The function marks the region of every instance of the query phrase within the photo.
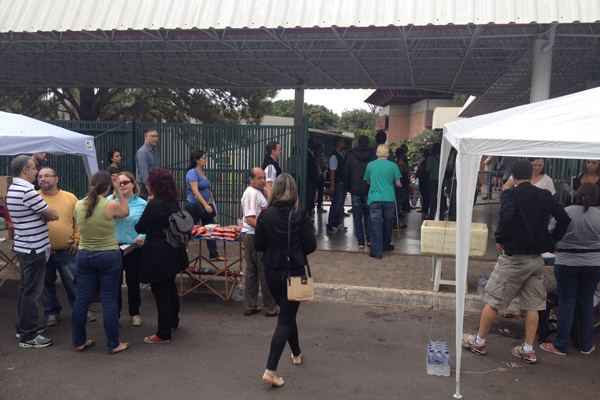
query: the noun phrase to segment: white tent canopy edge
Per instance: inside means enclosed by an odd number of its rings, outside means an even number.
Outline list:
[[[22,115],[4,112],[0,111],[0,154],[5,156],[43,152],[58,154],[72,154],[82,156],[88,178],[98,170],[97,156],[93,137],[75,132]]]
[[[456,243],[456,256],[455,260],[456,276],[456,371],[455,375],[456,385],[455,398],[462,398],[460,387],[463,325],[473,206],[473,199],[475,195],[480,160],[483,155],[574,159],[600,159],[600,135],[593,134],[600,129],[600,88],[595,88],[573,94],[509,109],[472,118],[455,121],[445,125],[441,147],[439,177],[439,182],[443,181],[451,149],[455,148],[457,152],[456,167],[457,188]],[[438,186],[436,220],[440,215],[440,206],[442,185]]]

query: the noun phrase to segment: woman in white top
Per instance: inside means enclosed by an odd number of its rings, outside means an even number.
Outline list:
[[[539,188],[547,190],[554,196],[556,194],[556,190],[552,178],[545,174],[544,167],[544,160],[540,158],[529,159],[533,167],[532,172],[531,183],[535,186]],[[507,182],[503,186],[503,190],[507,190],[513,186],[513,177],[511,176]]]

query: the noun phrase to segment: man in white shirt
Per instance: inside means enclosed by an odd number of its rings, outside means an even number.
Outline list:
[[[17,306],[17,336],[20,348],[43,348],[52,345],[52,340],[44,335],[45,327],[45,320],[41,318],[42,298],[44,287],[46,264],[50,251],[50,246],[47,221],[58,220],[58,215],[54,210],[50,209],[44,200],[35,189],[33,184],[36,180],[37,172],[36,165],[32,157],[21,155],[14,158],[10,165],[13,181],[7,192],[6,203],[15,231],[13,249],[17,256],[20,266],[20,277]]]
[[[266,177],[266,185],[264,190],[267,198],[270,198],[274,181],[282,172],[282,170],[279,164],[279,159],[281,155],[282,149],[281,144],[274,142],[270,142],[266,147],[266,151],[265,158],[262,165],[262,169],[264,170]]]
[[[254,237],[257,220],[262,210],[266,209],[268,205],[266,198],[263,192],[266,184],[264,169],[256,167],[252,169],[250,175],[250,184],[243,194],[241,201],[243,213],[243,225],[242,232],[244,236],[245,260],[245,298],[246,308],[244,315],[248,316],[256,314],[260,312],[258,305],[258,291],[260,286],[263,302],[264,311],[266,316],[275,316],[278,314],[275,302],[270,292],[266,279],[262,262],[262,254],[257,252],[254,247]]]

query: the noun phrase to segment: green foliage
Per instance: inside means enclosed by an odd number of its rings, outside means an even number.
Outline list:
[[[206,123],[225,122],[236,122],[242,118],[252,121],[258,121],[270,107],[270,99],[276,95],[276,90],[260,90],[256,91],[244,90],[192,89],[147,88],[141,89],[111,88],[50,88],[38,89],[21,88],[17,89],[0,89],[0,109],[44,119],[64,119],[65,114],[71,120],[132,120],[166,122],[188,122],[193,121]]]
[[[304,103],[304,108],[305,116],[308,117],[309,125],[311,128],[324,129],[332,129],[337,128],[339,121],[339,116],[329,109],[324,106]],[[267,113],[268,114],[276,116],[289,117],[294,117],[294,100],[279,100],[272,103]]]
[[[421,159],[423,152],[426,148],[431,146],[432,144],[441,142],[441,134],[435,131],[431,130],[424,130],[421,134],[410,140],[405,140],[400,144],[406,144],[407,148],[407,155],[410,165],[414,165]]]

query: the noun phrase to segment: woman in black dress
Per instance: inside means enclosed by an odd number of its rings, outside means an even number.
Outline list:
[[[309,218],[298,207],[298,194],[296,182],[291,175],[283,173],[275,180],[269,206],[260,216],[257,223],[255,237],[255,250],[265,253],[263,259],[267,281],[271,292],[280,309],[276,328],[272,338],[266,369],[262,378],[264,382],[276,387],[283,387],[284,381],[277,373],[277,366],[286,343],[289,343],[292,352],[291,361],[293,365],[300,365],[304,362],[300,347],[296,317],[300,303],[295,301],[288,301],[287,294],[287,276],[304,276],[307,263],[306,255],[316,251],[316,240],[313,226]]]

